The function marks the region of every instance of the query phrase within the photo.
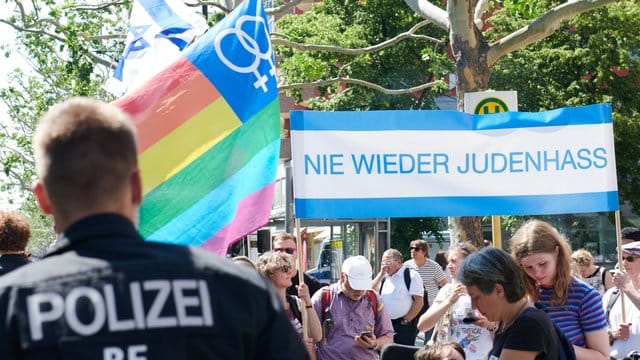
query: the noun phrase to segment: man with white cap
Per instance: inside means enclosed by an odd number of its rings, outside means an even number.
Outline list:
[[[380,350],[384,345],[393,342],[393,328],[388,314],[380,297],[371,289],[372,283],[372,266],[364,256],[352,256],[343,261],[340,281],[322,289],[314,294],[312,300],[314,308],[322,322],[323,330],[323,341],[317,344],[317,360],[360,359],[365,360],[369,359],[373,360],[379,358],[376,350]]]
[[[603,304],[609,326],[608,332],[611,345],[611,351],[610,356],[614,359],[622,359],[629,353],[640,348],[640,241],[635,241],[622,246],[623,253],[621,267],[622,271],[617,271],[614,277],[614,282],[615,286],[608,290],[603,296]],[[622,291],[627,298],[624,303],[625,311],[625,318],[623,323],[622,319],[622,303],[620,300],[620,291]]]

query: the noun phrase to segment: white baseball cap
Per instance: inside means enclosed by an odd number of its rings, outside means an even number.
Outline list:
[[[640,256],[640,241],[635,241],[624,245],[622,245],[622,248],[623,252],[629,253],[634,255],[636,256]]]
[[[371,289],[372,283],[372,267],[368,260],[361,255],[350,257],[344,260],[342,267],[342,271],[348,278],[350,287],[355,290],[366,290]]]

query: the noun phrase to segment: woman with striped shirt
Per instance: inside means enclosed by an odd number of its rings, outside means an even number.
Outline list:
[[[538,220],[530,220],[518,229],[510,241],[512,254],[527,274],[524,279],[529,297],[536,302],[536,306],[548,313],[551,318],[560,328],[573,344],[578,359],[609,359],[609,344],[607,332],[607,324],[599,293],[592,287],[571,274],[571,250],[567,241],[551,224]]]

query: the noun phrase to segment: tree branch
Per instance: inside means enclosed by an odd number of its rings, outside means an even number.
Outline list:
[[[83,4],[64,7],[62,8],[77,11],[91,11],[100,10],[113,6],[125,5],[128,1],[111,1],[113,2],[109,2],[98,4],[93,5],[91,4]]]
[[[311,82],[287,84],[278,85],[280,91],[310,87],[325,86],[337,83],[344,83],[358,85],[372,89],[388,95],[398,95],[416,92],[442,83],[442,81],[435,81],[419,85],[414,87],[402,89],[388,89],[374,83],[359,79],[342,77],[336,77],[338,78],[327,79]]]
[[[446,31],[449,31],[449,20],[448,15],[446,11],[438,7],[427,0],[404,0],[406,4],[420,16],[425,19],[430,21],[439,27]]]
[[[198,1],[194,3],[191,3],[185,2],[185,6],[186,5],[190,7],[207,6],[209,6],[216,7],[222,11],[226,14],[230,13],[233,9],[222,5],[220,3],[212,1]]]
[[[15,23],[4,19],[0,19],[0,23],[8,24],[18,32],[30,33],[35,34],[40,34],[48,37],[60,42],[64,43],[66,42],[66,38],[48,31],[42,26],[37,26],[47,24],[51,25],[56,29],[61,27],[61,25],[56,19],[50,18],[37,19],[34,24],[28,24],[23,21],[23,25],[21,26]],[[99,64],[110,68],[115,66],[115,63],[92,52],[88,51],[85,53]],[[24,20],[26,16],[24,9],[21,3],[17,2],[19,6],[21,17]],[[83,36],[86,40],[90,40],[88,36]],[[119,35],[107,35],[114,37]]]
[[[445,44],[440,40],[424,35],[413,34],[418,30],[429,23],[429,21],[425,20],[413,26],[410,30],[378,44],[367,47],[355,49],[350,49],[338,46],[330,45],[304,44],[295,42],[279,37],[284,35],[277,33],[272,33],[272,45],[280,45],[297,49],[301,51],[323,51],[343,54],[348,55],[360,55],[375,52],[391,46],[403,40],[408,38],[426,40],[435,42],[439,44]]]
[[[484,25],[484,20],[483,22],[482,16],[487,8],[488,8],[489,2],[488,0],[478,0],[475,7],[474,12],[474,22],[476,26],[478,29],[482,29]]]
[[[31,28],[24,26],[19,26],[16,24],[6,20],[2,19],[0,19],[0,23],[3,23],[8,25],[14,28],[16,31],[21,32],[25,32],[45,35],[54,39],[58,41],[64,42],[66,39],[55,34],[51,33],[48,32],[43,29],[37,29]]]
[[[596,9],[615,2],[617,0],[574,0],[562,4],[548,11],[530,24],[508,35],[490,46],[487,56],[488,65],[492,66],[503,56],[513,51],[517,50],[537,41],[547,37],[557,30],[560,26],[562,21],[569,19],[581,13]]]

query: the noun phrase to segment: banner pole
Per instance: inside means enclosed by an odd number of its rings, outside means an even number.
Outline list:
[[[491,217],[492,225],[492,239],[493,247],[500,248],[501,250],[502,246],[501,225],[501,217],[499,216],[493,216]]]
[[[624,272],[624,269],[622,267],[622,251],[621,236],[622,238],[621,231],[621,224],[620,211],[616,209],[615,214],[615,222],[616,232],[617,248],[618,258],[619,270]],[[623,291],[620,291],[621,311],[621,323],[626,323],[626,316],[625,305],[624,301],[625,299]]]
[[[298,284],[304,284],[304,272],[302,266],[302,243],[301,238],[302,236],[300,228],[300,219],[296,218],[295,221],[296,235],[295,240],[296,238],[297,258],[293,261],[296,261],[297,265],[298,273]],[[301,311],[302,322],[303,332],[303,339],[305,343],[309,340],[308,331],[308,316],[306,308],[302,308]]]

